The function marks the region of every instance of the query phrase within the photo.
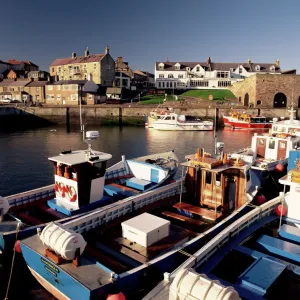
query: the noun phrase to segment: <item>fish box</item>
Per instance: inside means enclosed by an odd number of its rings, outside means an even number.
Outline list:
[[[121,224],[122,228],[122,236],[127,239],[140,245],[146,248],[164,238],[169,236],[170,228],[170,221],[158,217],[148,213],[145,213],[126,221]]]

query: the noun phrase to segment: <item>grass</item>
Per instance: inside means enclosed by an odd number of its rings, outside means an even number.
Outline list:
[[[235,98],[234,94],[229,90],[219,90],[215,89],[213,90],[191,90],[184,93],[180,96],[186,96],[200,98],[208,100],[209,95],[213,95],[215,101],[216,100],[227,100],[224,98]]]
[[[165,97],[164,95],[146,95],[139,100],[142,100],[138,103],[143,105],[146,104],[163,104],[163,99],[164,101]],[[173,96],[169,95],[168,95],[166,100],[169,101],[174,101],[174,100]]]

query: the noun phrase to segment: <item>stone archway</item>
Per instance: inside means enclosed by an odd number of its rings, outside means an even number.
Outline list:
[[[280,92],[278,93],[274,96],[274,100],[273,107],[276,108],[282,108],[287,106],[287,98],[285,94]]]
[[[247,92],[244,97],[244,106],[245,106],[249,107],[249,95]]]

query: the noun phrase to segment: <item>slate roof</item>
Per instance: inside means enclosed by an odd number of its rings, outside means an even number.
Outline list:
[[[26,87],[42,87],[48,84],[48,81],[33,81],[29,83]]]
[[[51,84],[54,85],[58,85],[71,84],[75,84],[82,85],[86,84],[87,80],[61,80],[57,81]]]
[[[13,81],[10,85],[10,86],[14,86],[23,87],[30,83],[30,81],[26,80],[16,80],[18,81]]]
[[[71,57],[67,58],[63,58],[55,59],[50,66],[58,66],[70,64],[79,64],[84,63],[97,62],[101,61],[105,54],[91,54],[88,56],[78,56],[74,58]]]
[[[10,86],[11,83],[15,81],[11,80],[5,80],[7,79],[4,80],[0,82],[0,86]]]
[[[167,61],[167,62],[162,62],[163,64],[164,63],[164,71],[185,71],[187,66],[191,68],[189,69],[193,69],[198,64],[206,70],[204,71],[230,71],[231,68],[235,69],[242,65],[247,71],[252,72],[270,72],[270,67],[273,66],[275,67],[275,71],[271,71],[277,73],[281,73],[281,69],[274,64],[276,63],[255,63],[251,62],[250,65],[247,61],[247,63],[217,63],[211,62],[209,65],[208,62],[171,62]],[[181,64],[180,65],[180,70],[175,70],[175,64],[177,63]],[[161,62],[156,62],[156,70],[159,70],[159,66],[158,66]],[[258,64],[260,67],[260,71],[256,71],[255,68]]]

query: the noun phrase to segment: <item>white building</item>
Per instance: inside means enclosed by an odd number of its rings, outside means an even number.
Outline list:
[[[156,62],[155,69],[155,88],[162,89],[225,89],[234,82],[241,81],[245,78],[257,73],[281,74],[280,64],[278,59],[275,63],[252,63],[250,58],[247,63],[213,63],[210,56],[206,62]]]

